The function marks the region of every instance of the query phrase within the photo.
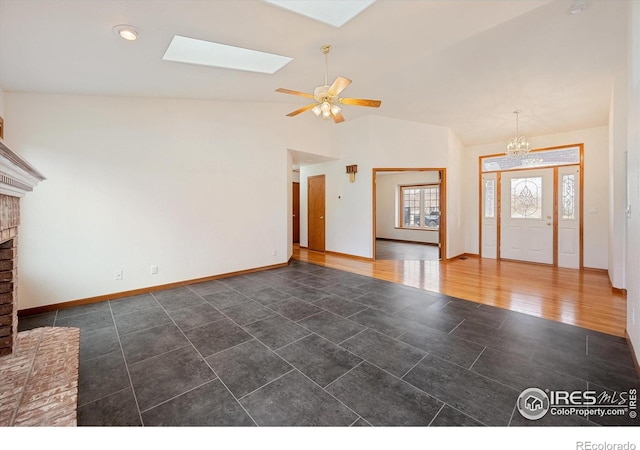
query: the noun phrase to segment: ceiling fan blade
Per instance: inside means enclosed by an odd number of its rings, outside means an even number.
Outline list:
[[[300,96],[308,98],[314,98],[314,95],[298,91],[281,88],[279,88],[275,90],[277,92],[294,95]]]
[[[353,98],[339,98],[337,102],[348,105],[362,106],[373,107],[380,107],[382,101],[378,100],[361,99]]]
[[[333,115],[333,121],[336,123],[340,123],[345,121],[345,119],[341,113],[340,113]]]
[[[328,92],[331,96],[336,96],[340,94],[345,88],[349,86],[352,82],[351,80],[340,76],[338,76],[329,89]]]
[[[317,103],[312,103],[305,106],[286,115],[286,116],[291,117],[293,117],[301,113],[309,110],[315,106],[316,104]]]

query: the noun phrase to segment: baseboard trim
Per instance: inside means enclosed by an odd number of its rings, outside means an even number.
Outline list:
[[[363,261],[370,262],[374,261],[374,259],[373,258],[363,257],[360,256],[343,253],[331,251],[325,251],[326,254],[336,256]]]
[[[48,305],[24,309],[18,311],[18,317],[24,317],[54,311],[59,309],[63,309],[111,300],[163,290],[175,288],[203,282],[216,280],[230,277],[245,274],[285,267],[289,265],[290,259],[288,262],[248,269],[216,275],[153,286],[97,296],[80,299]]]
[[[604,273],[608,274],[608,269],[595,268],[587,267],[583,267],[582,269],[583,271],[600,273]]]
[[[640,378],[640,363],[638,360],[633,344],[627,331],[625,329],[625,337],[631,351],[632,357],[634,364],[635,368],[639,378]]]

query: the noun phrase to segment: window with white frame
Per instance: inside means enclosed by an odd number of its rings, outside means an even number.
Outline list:
[[[435,230],[439,229],[440,219],[440,185],[415,185],[413,186],[400,186],[400,227],[410,229],[428,229]]]

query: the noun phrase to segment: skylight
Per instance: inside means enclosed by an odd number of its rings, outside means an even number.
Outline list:
[[[316,20],[336,27],[340,27],[352,19],[363,11],[372,4],[376,0],[343,0],[339,1],[333,0],[263,0],[266,2],[283,8]]]
[[[262,73],[273,74],[292,60],[292,58],[213,42],[196,39],[175,35],[165,53],[162,59],[166,61],[170,61],[207,66],[216,67]]]

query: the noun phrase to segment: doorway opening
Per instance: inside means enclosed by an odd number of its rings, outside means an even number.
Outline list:
[[[446,256],[446,169],[440,168],[373,168],[373,243],[373,260],[439,260]]]

